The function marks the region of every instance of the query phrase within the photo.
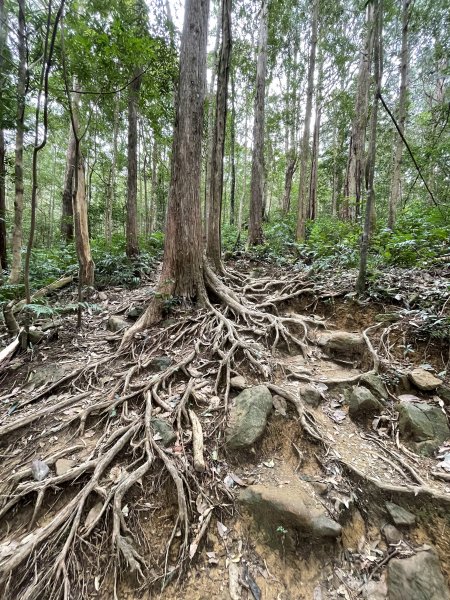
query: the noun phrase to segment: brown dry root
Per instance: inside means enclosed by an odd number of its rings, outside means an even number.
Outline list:
[[[217,503],[231,494],[209,469],[209,446],[221,440],[228,407],[231,376],[242,371],[244,362],[259,380],[263,379],[271,391],[286,398],[296,409],[300,425],[314,441],[326,445],[314,418],[296,395],[272,383],[273,354],[279,344],[295,345],[307,356],[310,342],[308,332],[314,320],[296,316],[285,317],[265,311],[266,303],[255,304],[239,296],[206,265],[205,280],[207,288],[220,302],[219,306],[211,304],[205,293],[204,308],[176,325],[127,347],[132,366],[114,375],[110,389],[100,389],[92,376],[82,378],[87,390],[72,397],[40,407],[35,397],[26,414],[0,427],[0,441],[13,432],[18,445],[20,431],[28,435],[27,428],[46,418],[46,434],[65,430],[76,436],[83,436],[86,426],[100,434],[93,449],[78,464],[63,475],[49,476],[41,482],[31,481],[28,465],[18,469],[5,478],[0,505],[0,517],[11,524],[0,541],[0,574],[5,600],[19,597],[27,600],[83,598],[89,596],[89,586],[80,575],[81,555],[95,548],[96,540],[102,540],[105,558],[111,556],[104,572],[112,577],[115,599],[123,567],[142,584],[159,579],[163,584],[184,572],[203,539]],[[165,472],[175,491],[178,510],[163,553],[151,566],[142,546],[152,544],[132,526],[123,509],[131,490],[161,471]],[[151,422],[154,412],[162,412],[178,433],[176,451],[162,447],[155,438]],[[221,409],[212,423],[202,424],[200,404],[206,400],[201,390],[214,375],[214,394],[221,397]],[[153,358],[162,351],[175,355],[175,363],[153,376],[148,374]],[[35,507],[30,511],[29,528],[14,529],[15,519],[31,498]],[[304,284],[300,276],[292,283],[286,279],[280,286],[280,298],[298,292],[292,286]],[[365,338],[376,371],[379,360],[366,333]],[[69,377],[65,383],[78,390],[83,381]],[[118,480],[110,477],[113,465],[122,468]],[[59,412],[70,407],[70,415],[62,421],[57,419]],[[124,356],[123,350],[114,355],[110,369]],[[267,280],[260,289],[276,288]],[[40,400],[52,390],[52,386],[40,394]],[[92,516],[89,508],[99,506]],[[47,463],[54,464],[56,453]],[[199,497],[204,509],[197,508]],[[200,518],[194,518],[196,505]],[[113,425],[112,415],[118,415]],[[141,329],[142,323],[132,333]]]

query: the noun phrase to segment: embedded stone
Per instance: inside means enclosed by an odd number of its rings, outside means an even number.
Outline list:
[[[226,442],[229,449],[238,449],[250,446],[263,435],[269,413],[272,408],[272,397],[270,392],[267,387],[263,385],[248,388],[244,390],[235,398],[233,406],[231,408],[229,422],[226,433]]]
[[[439,560],[436,554],[433,550],[423,550],[410,557],[405,559],[399,559],[395,558],[390,561],[388,565],[387,581],[388,585],[388,596],[389,600],[450,600],[450,593],[440,568]]]
[[[380,412],[383,408],[382,404],[379,401],[372,393],[369,389],[361,386],[355,386],[349,398],[349,413],[352,418],[361,417],[367,417]]]
[[[318,407],[322,399],[322,395],[320,391],[314,386],[310,384],[307,384],[300,386],[299,392],[301,399],[307,404],[313,407]]]
[[[415,515],[403,508],[394,503],[390,502],[386,502],[385,506],[395,525],[400,526],[408,527],[414,525],[416,521]]]
[[[164,419],[155,417],[151,419],[151,424],[154,434],[158,434],[159,438],[163,446],[167,447],[175,442],[177,438],[177,435],[170,424]]]
[[[383,381],[380,377],[373,373],[366,373],[361,376],[360,380],[360,384],[367,388],[373,393],[384,399],[388,399],[388,394],[385,386]]]
[[[107,324],[107,329],[112,332],[119,332],[127,328],[128,324],[125,320],[118,316],[114,315],[113,315],[109,317]]]
[[[408,373],[409,378],[414,385],[419,389],[423,391],[432,391],[442,384],[442,380],[438,378],[428,371],[422,368],[416,368]]]

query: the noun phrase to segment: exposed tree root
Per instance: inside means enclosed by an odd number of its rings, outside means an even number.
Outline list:
[[[28,413],[0,427],[0,441],[43,418],[56,419],[63,409],[70,407],[70,415],[48,427],[45,435],[64,430],[82,438],[87,425],[100,434],[87,456],[61,476],[50,475],[42,481],[32,481],[30,468],[21,468],[6,479],[0,506],[0,517],[14,518],[15,511],[32,497],[36,500],[29,520],[31,533],[24,531],[5,536],[0,548],[0,569],[5,599],[20,597],[28,600],[81,598],[88,595],[86,583],[77,578],[79,556],[90,540],[107,536],[113,551],[109,565],[114,582],[115,598],[121,564],[141,582],[149,581],[150,564],[141,547],[142,539],[131,524],[124,504],[133,487],[163,470],[172,482],[178,509],[166,546],[153,568],[163,585],[175,575],[180,576],[196,553],[213,515],[214,505],[231,494],[211,473],[208,444],[220,440],[227,413],[232,376],[250,370],[275,394],[282,396],[295,407],[300,425],[309,437],[326,448],[327,444],[312,414],[297,395],[271,381],[276,360],[273,355],[280,345],[298,347],[306,358],[313,343],[310,328],[324,325],[315,320],[297,315],[282,316],[277,313],[276,305],[313,289],[305,284],[305,274],[277,281],[266,279],[247,283],[245,290],[246,296],[239,296],[235,276],[226,274],[229,287],[205,264],[204,272],[206,288],[201,308],[184,321],[142,340],[133,342],[133,337],[161,313],[158,299],[147,314],[128,331],[118,352],[109,359],[113,365],[128,355],[131,363],[127,369],[115,374],[108,390],[95,387],[95,376],[99,366],[106,368],[108,359],[102,359],[67,376],[32,399],[33,404],[61,385],[84,385],[87,390],[46,406],[27,406]],[[200,418],[201,404],[205,399],[202,389],[212,378],[214,394],[220,397],[221,405],[214,422],[205,429]],[[152,422],[155,415],[164,417],[178,433],[174,448],[164,448],[156,437]],[[161,350],[174,356],[175,362],[158,373],[149,373],[154,358]],[[381,363],[368,335],[372,328],[368,328],[363,335],[376,373]],[[413,485],[413,493],[432,493],[423,485]],[[396,469],[413,476],[415,469],[396,464]],[[46,460],[50,467],[62,454],[55,453]],[[111,478],[112,465],[119,468],[120,476]],[[43,513],[56,491],[58,500]],[[291,374],[305,380],[312,380],[307,373]],[[91,506],[97,507],[86,523],[86,514]],[[215,305],[206,294],[206,290],[221,303]],[[266,302],[259,301],[269,290],[273,293]],[[205,494],[204,480],[215,493]],[[196,501],[199,497],[204,507],[200,512]],[[194,506],[201,515],[196,524]],[[73,443],[70,451],[75,452],[78,445]],[[30,568],[37,576],[29,577]],[[67,487],[71,494],[62,493]]]

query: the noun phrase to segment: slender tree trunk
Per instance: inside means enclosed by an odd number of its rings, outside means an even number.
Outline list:
[[[211,203],[210,197],[211,191],[212,168],[214,135],[214,113],[215,106],[214,97],[214,93],[216,78],[218,71],[218,52],[220,40],[222,17],[222,11],[218,11],[216,29],[215,43],[213,52],[214,60],[214,65],[212,69],[208,97],[209,103],[208,107],[207,128],[207,147],[205,174],[204,220],[204,230],[205,240],[208,240],[208,232],[209,220],[208,213]]]
[[[159,151],[157,141],[155,136],[153,140],[152,157],[151,189],[150,214],[150,228],[149,232],[152,233],[156,230],[158,223],[157,224],[158,204],[157,200],[158,180],[158,173]]]
[[[79,106],[80,98],[78,82],[74,81],[73,105],[71,118],[75,143],[75,167],[73,193],[72,197],[76,248],[79,265],[79,291],[85,286],[92,286],[94,282],[94,263],[91,255],[89,231],[88,218],[88,210],[86,192],[86,182],[84,162],[80,147],[79,126]]]
[[[0,282],[4,280],[2,271],[7,268],[7,244],[6,221],[6,166],[5,159],[6,151],[4,133],[3,127],[4,125],[2,117],[0,125]],[[3,66],[4,61],[3,58],[5,51],[7,39],[7,34],[8,20],[4,5],[4,0],[0,0],[0,107],[3,103],[3,92],[5,81]]]
[[[231,0],[222,0],[222,41],[218,66],[215,123],[212,148],[210,204],[208,214],[208,223],[206,253],[213,266],[219,271],[223,270],[221,259],[221,227],[223,184],[223,169],[227,111],[227,98],[231,48]]]
[[[320,55],[319,62],[317,88],[316,97],[315,118],[313,134],[313,141],[311,163],[311,168],[309,192],[309,219],[314,220],[317,218],[318,212],[318,200],[317,196],[318,174],[319,143],[320,139],[320,132],[322,108],[323,66],[323,56]]]
[[[135,79],[129,88],[128,105],[128,171],[127,194],[126,244],[126,253],[129,258],[139,256],[138,233],[137,196],[137,145],[138,141],[137,120],[139,93],[142,78],[138,76],[141,70],[137,67],[134,72]]]
[[[251,190],[249,224],[248,246],[252,246],[262,244],[263,240],[262,220],[263,216],[265,170],[264,159],[265,102],[265,91],[267,67],[268,10],[268,0],[262,0],[259,35],[256,81],[256,89],[254,107],[253,144],[251,179]]]
[[[247,189],[247,175],[248,171],[247,158],[247,148],[248,126],[248,114],[247,111],[245,115],[244,134],[244,143],[243,166],[243,179],[242,192],[239,199],[238,214],[238,221],[237,225],[238,229],[238,234],[240,234],[242,227],[243,208]]]
[[[308,78],[304,128],[301,145],[300,158],[300,174],[298,204],[298,209],[296,239],[300,242],[304,241],[306,230],[306,222],[308,214],[308,179],[307,175],[310,151],[310,124],[312,108],[312,102],[314,87],[314,75],[316,58],[317,38],[319,7],[319,0],[314,0],[313,10],[311,22],[311,36],[310,51],[308,69]]]
[[[364,191],[366,164],[366,133],[368,117],[370,77],[370,66],[373,44],[373,2],[367,2],[366,33],[364,44],[360,59],[355,107],[355,115],[352,125],[349,153],[344,191],[345,198],[344,203],[343,218],[348,219],[359,216],[361,212],[361,202]]]
[[[23,233],[22,229],[24,185],[23,180],[23,161],[24,129],[25,99],[27,84],[26,51],[25,28],[25,0],[18,0],[18,51],[19,59],[17,89],[16,143],[15,148],[15,189],[14,212],[14,224],[12,242],[12,259],[9,281],[12,285],[19,283],[21,276],[21,267],[22,263],[21,259],[22,239]]]
[[[116,93],[114,106],[113,143],[110,176],[110,184],[108,190],[109,192],[106,200],[105,213],[105,237],[109,245],[112,241],[113,221],[112,216],[116,193],[116,179],[117,163],[118,143],[119,121],[119,109],[120,95]]]
[[[230,225],[235,225],[235,214],[236,210],[235,206],[236,184],[236,159],[235,152],[236,130],[236,118],[235,95],[235,81],[233,68],[231,68],[230,78],[231,76],[231,110],[230,133],[230,167],[231,172],[230,191]]]
[[[374,176],[375,170],[376,146],[376,138],[379,100],[381,93],[382,63],[382,35],[383,7],[382,0],[373,0],[375,26],[374,31],[373,57],[374,63],[374,89],[370,122],[370,134],[367,161],[367,198],[366,202],[364,228],[361,241],[359,273],[356,288],[358,293],[363,293],[366,286],[366,278],[368,254],[372,230],[373,214],[375,206]]]
[[[74,181],[75,159],[75,147],[76,145],[72,125],[70,125],[69,132],[69,138],[66,156],[66,164],[63,189],[62,200],[61,233],[62,239],[65,243],[69,243],[73,241],[73,217],[72,198]]]
[[[403,135],[404,133],[407,111],[408,91],[407,87],[408,83],[409,59],[408,38],[409,13],[411,0],[403,0],[402,5],[402,37],[400,67],[400,89],[398,115],[398,125]],[[401,173],[403,146],[403,142],[400,136],[397,137],[394,159],[391,186],[389,206],[388,227],[392,229],[394,228],[401,195]]]

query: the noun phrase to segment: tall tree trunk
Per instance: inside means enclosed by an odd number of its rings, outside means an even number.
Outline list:
[[[254,107],[253,144],[251,179],[251,191],[248,242],[249,246],[260,245],[263,241],[262,219],[263,215],[265,170],[264,161],[264,141],[265,119],[265,92],[267,65],[268,12],[268,0],[262,0],[259,35],[256,81],[256,89]]]
[[[248,125],[248,115],[247,110],[245,115],[244,134],[244,143],[243,166],[243,180],[242,191],[239,199],[238,214],[238,221],[237,225],[238,229],[238,234],[239,236],[242,228],[243,209],[247,188],[247,175],[248,171],[247,158],[247,147]]]
[[[318,184],[318,166],[319,150],[320,132],[322,108],[322,104],[323,100],[322,96],[323,76],[323,56],[320,55],[319,62],[317,86],[314,129],[313,132],[313,141],[311,163],[311,168],[309,192],[309,219],[313,220],[317,219],[318,211],[317,184]]]
[[[173,140],[171,173],[163,265],[155,297],[137,323],[125,333],[121,346],[127,345],[136,332],[146,327],[160,317],[164,298],[171,295],[202,303],[207,299],[203,271],[203,251],[200,194],[201,164],[201,147],[203,127],[203,109],[206,79],[206,52],[208,24],[209,0],[187,0],[184,21],[180,52],[180,73],[176,105],[176,115]]]
[[[86,182],[84,162],[80,147],[79,126],[79,104],[80,100],[79,85],[77,81],[74,82],[73,106],[71,112],[71,119],[75,144],[75,167],[73,192],[72,197],[76,248],[79,265],[79,300],[82,300],[81,293],[83,286],[91,286],[94,282],[94,263],[91,255],[89,231],[88,218],[88,210],[86,192]]]
[[[69,138],[66,156],[66,164],[63,189],[62,200],[61,231],[62,240],[66,243],[69,243],[73,241],[73,215],[72,198],[74,181],[75,159],[75,148],[76,144],[72,126],[70,124],[69,133]]]
[[[116,93],[114,104],[113,143],[111,164],[110,173],[110,184],[108,188],[108,192],[105,209],[105,233],[106,241],[110,244],[112,240],[113,222],[112,217],[116,191],[116,177],[117,163],[118,143],[119,121],[119,109],[120,95]]]
[[[3,118],[1,118],[0,127],[0,281],[3,280],[2,270],[7,268],[7,244],[6,221],[6,168],[5,159],[6,151],[4,133],[3,129],[4,125]],[[7,33],[8,21],[4,5],[4,0],[0,0],[0,106],[3,106],[3,92],[5,81],[3,66],[3,59],[6,47],[7,39]]]
[[[24,187],[23,180],[23,155],[24,133],[25,98],[27,86],[26,51],[25,26],[25,0],[18,0],[18,51],[19,59],[17,89],[16,143],[15,144],[15,189],[14,212],[14,223],[12,243],[12,259],[11,270],[8,283],[15,284],[19,283],[21,276],[21,262],[23,206]]]
[[[314,75],[316,58],[317,38],[319,7],[319,0],[314,0],[313,11],[311,21],[311,34],[310,51],[308,69],[308,75],[307,94],[305,112],[305,119],[300,154],[300,173],[296,237],[297,241],[301,242],[305,240],[306,222],[308,214],[308,179],[307,175],[310,151],[310,125],[312,106],[312,102],[314,87]]]
[[[236,117],[235,94],[235,80],[233,68],[231,66],[231,71],[230,75],[231,81],[231,109],[230,132],[230,168],[231,172],[230,191],[230,225],[235,225],[235,214],[236,210],[235,206],[236,184],[236,159],[235,152],[236,130]]]
[[[282,213],[286,214],[290,211],[291,201],[291,195],[293,178],[298,164],[298,154],[296,146],[296,134],[298,114],[298,101],[297,97],[298,83],[298,35],[295,33],[295,48],[293,62],[294,64],[292,76],[291,73],[291,67],[288,68],[287,75],[286,104],[285,102],[286,121],[285,134],[285,147],[286,165],[284,183],[284,189],[281,206]]]
[[[370,122],[370,134],[367,161],[367,194],[363,235],[361,240],[359,273],[356,288],[358,293],[363,293],[366,285],[367,261],[372,229],[373,216],[375,205],[374,177],[375,169],[376,147],[376,138],[379,100],[381,93],[382,63],[382,37],[383,7],[382,0],[373,0],[374,16],[374,42],[373,46],[374,76],[374,89]]]
[[[224,147],[225,141],[227,110],[227,100],[231,47],[231,0],[222,0],[222,17],[221,21],[222,41],[218,66],[215,123],[212,148],[210,204],[208,214],[208,222],[206,252],[211,264],[219,271],[223,270],[221,259],[221,220],[222,212]]]
[[[373,45],[373,23],[374,17],[373,2],[367,2],[366,31],[364,45],[360,58],[355,109],[355,116],[353,120],[350,141],[349,153],[344,190],[344,197],[343,217],[347,219],[360,216],[361,210],[361,203],[364,190],[366,167],[366,133],[368,118],[370,75],[370,67]]]
[[[129,88],[128,105],[128,169],[127,192],[127,208],[126,231],[126,253],[129,258],[139,256],[138,233],[137,198],[137,145],[138,141],[137,120],[137,116],[139,93],[141,82],[140,70],[138,66],[134,72],[135,79]]]
[[[151,187],[150,214],[150,227],[149,232],[152,233],[157,229],[158,223],[157,217],[158,213],[157,191],[158,189],[158,172],[159,152],[158,145],[155,135],[153,140],[152,157]]]
[[[211,203],[210,197],[211,191],[212,168],[213,154],[214,130],[214,110],[215,106],[214,97],[214,93],[216,78],[218,71],[218,54],[220,39],[222,16],[222,11],[218,11],[216,29],[215,43],[213,52],[214,60],[209,87],[208,99],[209,103],[208,107],[207,128],[207,144],[205,172],[204,209],[204,229],[205,241],[208,237],[208,232],[209,220],[208,213]]]
[[[407,87],[408,83],[409,58],[408,39],[409,12],[411,0],[403,0],[402,7],[402,38],[400,64],[400,88],[398,114],[398,118],[397,122],[402,134],[404,133],[407,111],[408,91]],[[403,141],[398,135],[396,144],[393,167],[389,206],[388,227],[393,229],[395,225],[396,217],[400,201],[401,183],[401,173],[403,146]]]

